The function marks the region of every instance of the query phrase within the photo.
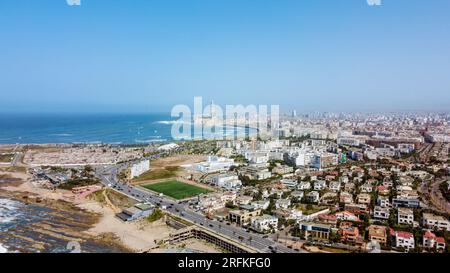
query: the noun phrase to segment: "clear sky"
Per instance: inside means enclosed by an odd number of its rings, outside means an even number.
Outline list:
[[[66,0],[0,0],[0,98],[2,111],[169,111],[174,104],[192,104],[194,96],[203,96],[206,101],[213,100],[219,104],[280,104],[283,110],[295,109],[302,111],[450,110],[450,0],[382,0],[382,6],[374,7],[367,5],[366,0],[114,0],[82,0],[82,6],[67,6]]]

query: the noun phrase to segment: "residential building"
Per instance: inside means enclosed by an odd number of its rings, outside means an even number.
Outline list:
[[[306,196],[306,200],[311,203],[318,203],[320,200],[320,196],[319,192],[315,191],[313,191],[309,192]]]
[[[390,205],[389,197],[382,196],[378,196],[377,201],[377,205],[383,207],[387,208],[391,206]]]
[[[413,225],[414,221],[414,216],[413,211],[412,209],[404,208],[398,208],[398,224],[409,225]]]
[[[427,230],[424,235],[423,238],[423,247],[426,249],[435,249],[438,251],[445,251],[446,245],[445,238],[441,237],[437,237],[432,231],[428,230]]]
[[[329,240],[329,239],[331,232],[331,226],[326,224],[322,224],[310,222],[300,222],[299,225],[300,230],[304,233],[304,235],[305,239],[310,240]]]
[[[357,203],[360,204],[364,204],[369,205],[371,202],[371,196],[369,194],[365,193],[362,193],[357,196]]]
[[[335,215],[338,220],[345,221],[351,221],[355,222],[360,221],[358,217],[354,214],[350,212],[346,211],[342,211],[335,214]]]
[[[150,161],[148,160],[144,160],[134,165],[133,164],[130,170],[130,174],[131,178],[135,178],[150,170]]]
[[[373,213],[373,215],[374,219],[381,220],[388,220],[390,215],[390,210],[391,209],[378,206],[375,206]]]
[[[334,182],[330,182],[329,187],[330,190],[334,192],[339,192],[341,188],[341,184],[340,182],[332,181]]]
[[[255,201],[250,204],[254,207],[256,208],[254,209],[260,209],[265,210],[269,207],[270,203],[270,201],[268,200],[262,200],[258,201]]]
[[[241,188],[242,187],[242,183],[237,175],[233,173],[225,173],[223,174],[219,174],[210,176],[209,178],[209,182],[215,186],[229,190],[237,190]]]
[[[319,191],[320,191],[326,188],[327,184],[326,185],[326,181],[322,180],[318,180],[314,182],[314,190]]]
[[[370,225],[368,229],[369,234],[368,237],[370,241],[376,241],[381,244],[384,245],[387,243],[387,229],[385,226],[371,225]]]
[[[260,233],[275,232],[277,231],[278,225],[278,218],[275,217],[270,215],[262,215],[264,216],[253,217],[251,221],[251,225],[252,229]]]
[[[276,209],[280,209],[281,208],[285,209],[289,208],[289,207],[291,204],[291,200],[289,199],[278,199],[275,204],[276,208]]]
[[[297,188],[300,190],[307,190],[311,189],[311,183],[309,182],[304,181],[300,182]]]
[[[272,173],[280,175],[285,175],[291,173],[293,173],[293,167],[285,165],[277,165],[272,169]]]
[[[340,203],[348,204],[353,203],[353,195],[347,192],[341,192],[340,195]]]
[[[249,165],[251,166],[246,166],[241,168],[240,170],[240,174],[247,177],[252,180],[264,180],[269,178],[273,175],[272,174],[267,168],[258,166],[253,166]]]
[[[291,188],[296,188],[298,186],[298,182],[292,179],[283,179],[279,182],[286,187]]]
[[[235,223],[241,226],[246,226],[250,224],[251,223],[251,219],[260,215],[261,214],[261,210],[260,209],[256,209],[252,211],[248,210],[234,210],[229,212],[228,216],[228,220],[233,223]]]
[[[437,229],[450,231],[450,224],[448,220],[441,216],[436,215],[429,213],[423,213],[423,221],[422,223],[424,227],[430,228],[432,229],[437,228]]]
[[[409,232],[397,231],[395,234],[396,241],[396,246],[397,248],[400,247],[410,250],[415,248],[415,243],[414,236],[413,234]]]

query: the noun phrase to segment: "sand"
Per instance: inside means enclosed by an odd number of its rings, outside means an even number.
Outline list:
[[[156,241],[158,241],[167,237],[173,232],[176,230],[167,226],[162,220],[152,223],[147,222],[145,219],[133,222],[124,222],[117,218],[113,210],[107,206],[103,206],[97,202],[93,201],[87,201],[82,204],[79,204],[78,207],[101,214],[102,216],[98,223],[91,229],[87,231],[90,235],[97,236],[104,233],[114,233],[125,246],[135,252],[147,251],[158,246]]]

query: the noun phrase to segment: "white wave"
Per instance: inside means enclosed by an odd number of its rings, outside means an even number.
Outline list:
[[[16,219],[20,214],[21,213],[17,210],[19,209],[21,204],[18,202],[7,199],[0,199],[0,224],[3,224],[8,223]]]
[[[149,139],[145,140],[135,139],[135,142],[138,143],[149,143],[160,142],[164,142],[168,140],[166,139]]]
[[[60,133],[56,134],[51,134],[51,136],[64,137],[68,137],[73,136],[73,134],[65,133]]]
[[[8,253],[8,249],[1,244],[0,245],[0,253]]]
[[[180,124],[192,124],[191,122],[187,122],[182,120],[172,120],[168,121],[158,121],[154,123],[167,125]]]

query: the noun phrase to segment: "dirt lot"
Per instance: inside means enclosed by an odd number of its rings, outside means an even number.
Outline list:
[[[206,160],[206,156],[194,155],[178,155],[170,157],[159,159],[151,162],[151,170],[139,177],[133,180],[133,184],[141,184],[150,182],[159,181],[171,178],[181,179],[190,175],[190,173],[180,166],[184,165],[196,163]]]

